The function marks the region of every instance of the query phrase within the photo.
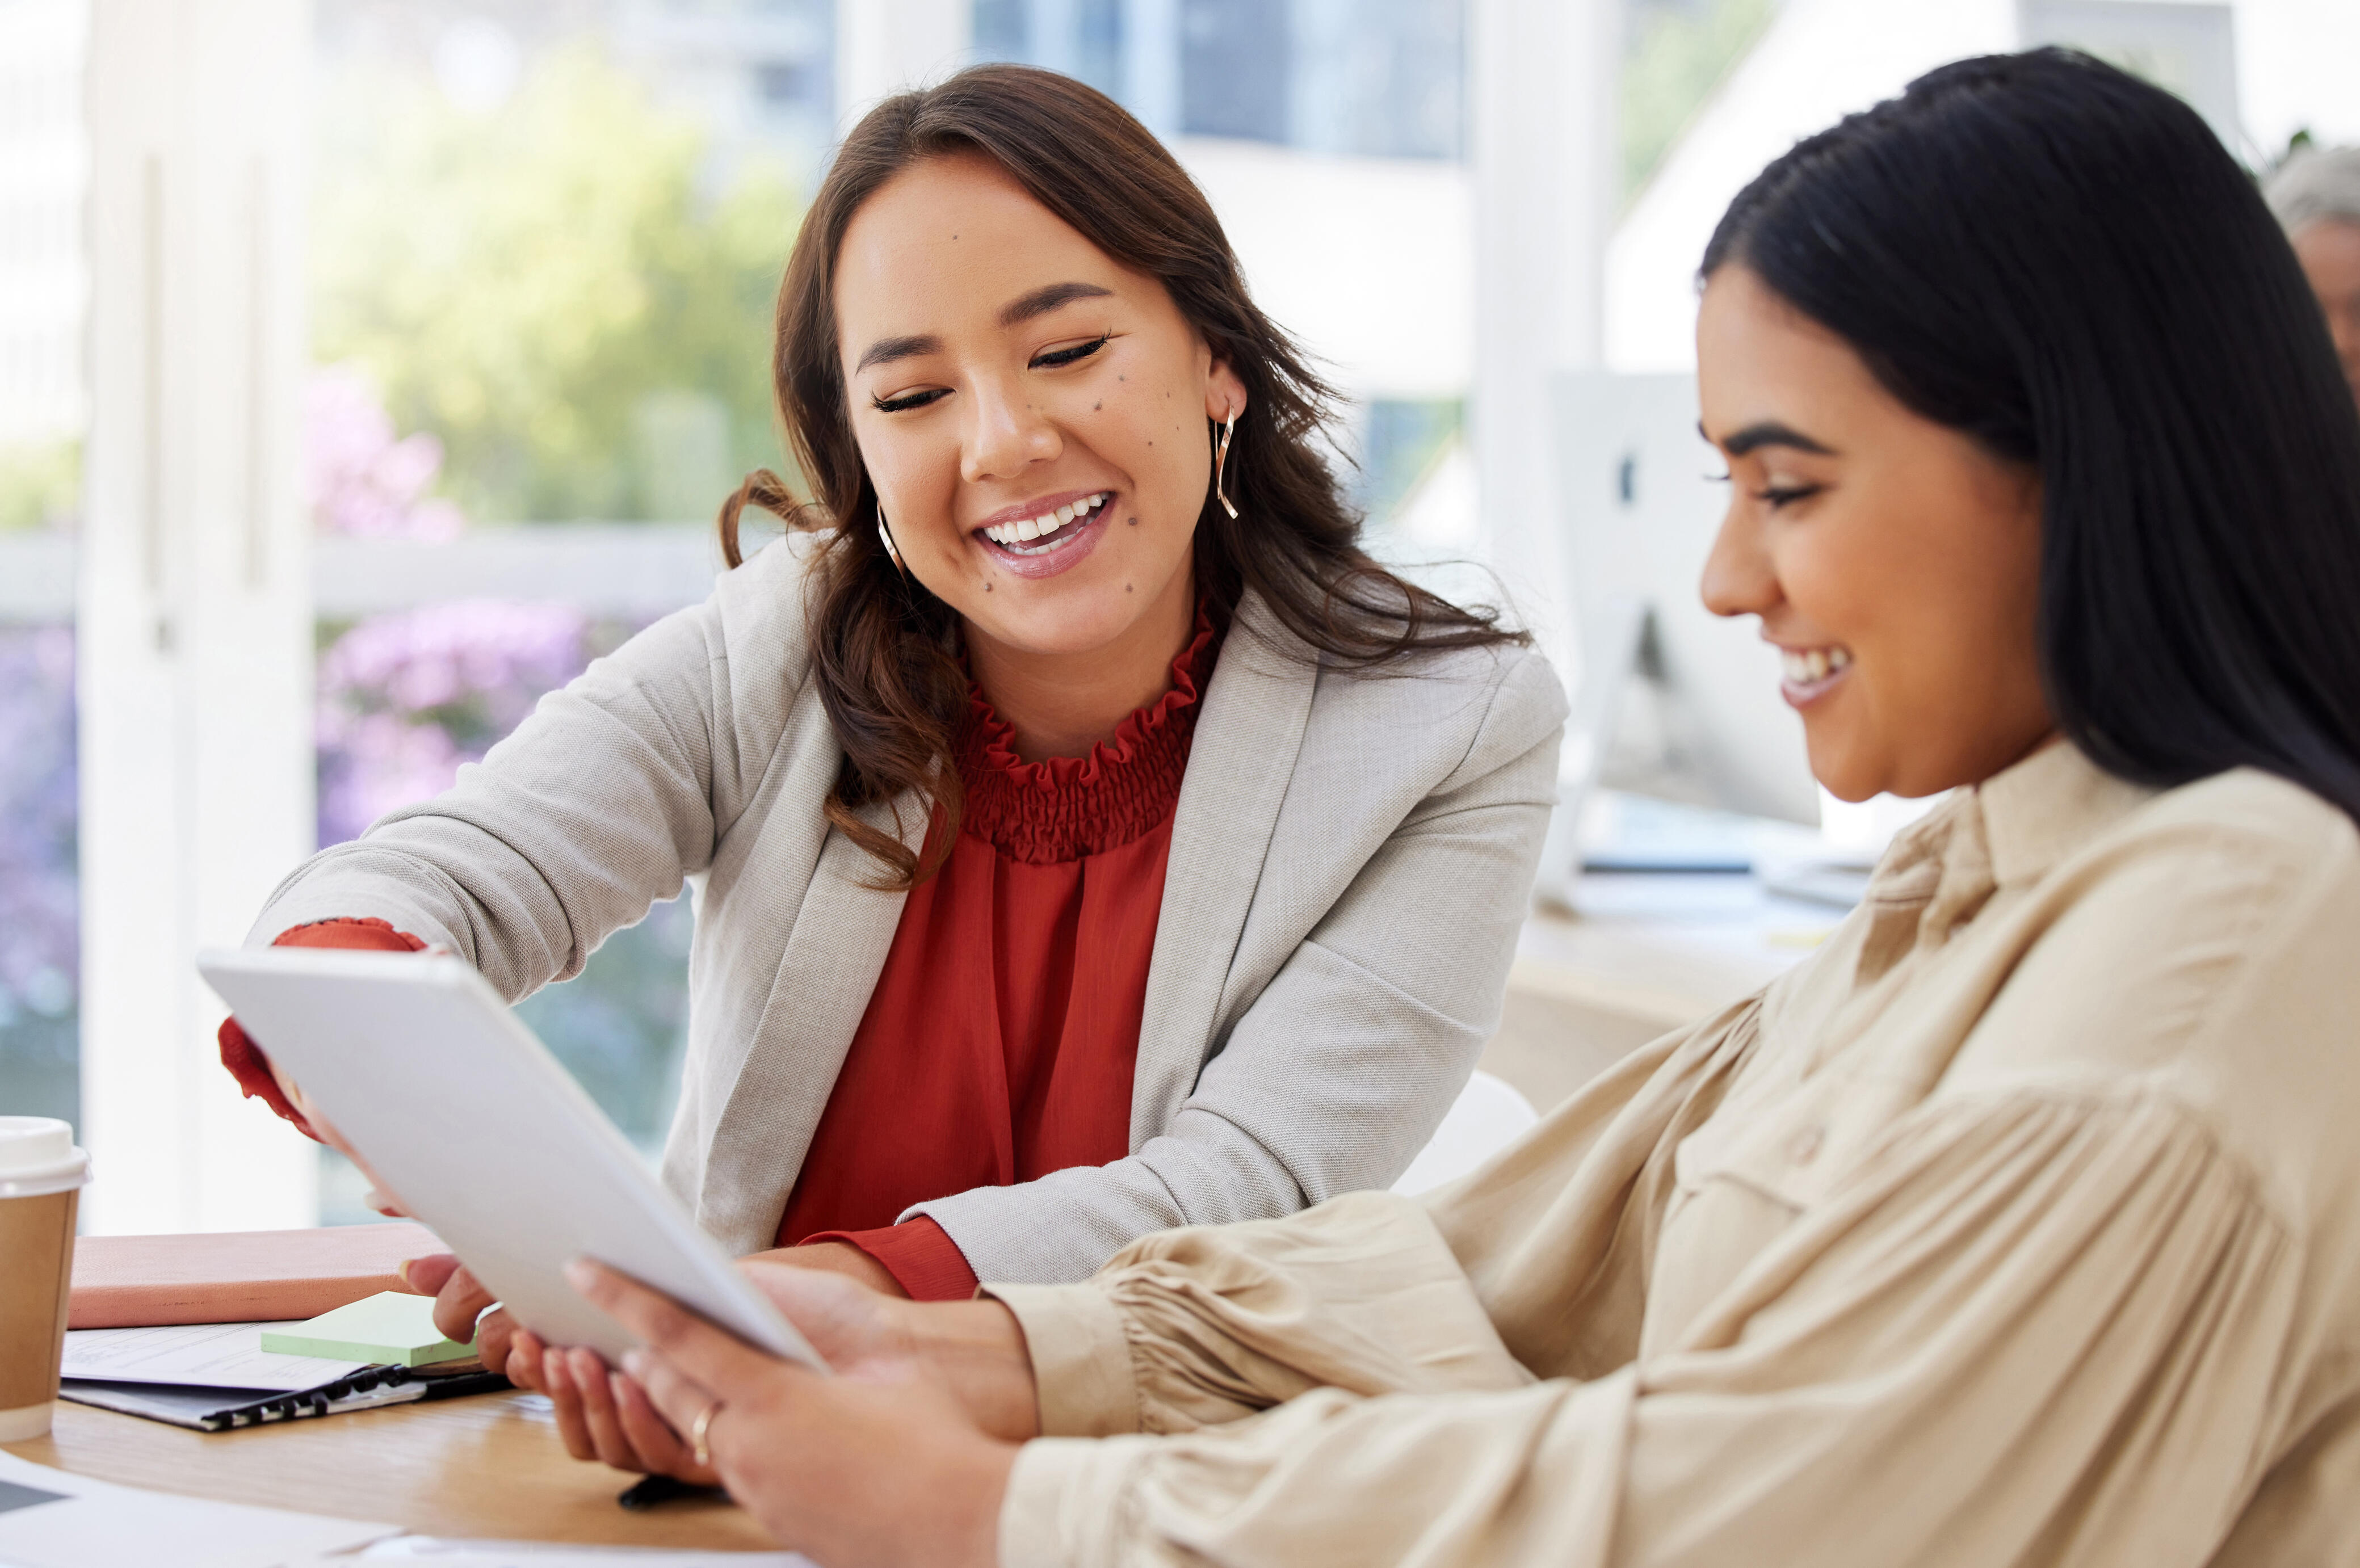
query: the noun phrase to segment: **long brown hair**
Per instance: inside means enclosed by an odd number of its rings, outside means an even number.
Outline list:
[[[778,306],[773,369],[784,430],[814,498],[803,504],[775,473],[759,471],[723,506],[718,524],[726,560],[740,564],[739,514],[749,504],[801,529],[825,532],[810,561],[812,669],[844,756],[825,811],[832,823],[890,868],[884,887],[912,887],[946,855],[962,808],[956,749],[967,694],[954,610],[895,568],[878,530],[878,501],[851,428],[833,310],[832,272],[844,234],[861,203],[900,171],[924,158],[973,151],[996,160],[1044,206],[1119,263],[1160,278],[1183,316],[1248,390],[1229,457],[1226,489],[1241,511],[1233,520],[1207,492],[1196,535],[1196,580],[1216,615],[1226,620],[1251,589],[1287,629],[1324,658],[1360,670],[1424,650],[1526,642],[1487,610],[1465,610],[1384,570],[1360,547],[1360,518],[1348,508],[1317,441],[1335,397],[1286,333],[1254,306],[1212,207],[1167,149],[1120,105],[1083,83],[1051,71],[997,63],[966,70],[937,86],[893,95],[869,112],[841,145],[805,218],[787,266]],[[916,789],[942,820],[926,861],[858,814]]]

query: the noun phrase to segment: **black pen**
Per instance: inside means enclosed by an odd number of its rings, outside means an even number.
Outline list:
[[[648,1475],[619,1495],[617,1500],[627,1510],[640,1511],[677,1499],[726,1497],[722,1488],[690,1484],[667,1475]]]

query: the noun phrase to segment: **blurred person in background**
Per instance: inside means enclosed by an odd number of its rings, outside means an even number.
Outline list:
[[[2301,1565],[2360,1562],[2360,430],[2302,276],[2248,176],[2178,98],[2082,55],[2042,51],[1950,64],[1781,156],[1736,198],[1707,249],[1698,339],[1702,428],[1728,463],[1732,498],[1703,575],[1704,600],[1780,646],[1816,775],[1841,798],[1957,792],[1896,838],[1859,907],[1811,956],[1757,996],[1634,1053],[1484,1169],[1426,1199],[1360,1192],[1289,1217],[1144,1237],[1080,1285],[991,1287],[974,1303],[909,1304],[806,1269],[754,1270],[842,1375],[826,1378],[761,1355],[635,1282],[577,1262],[576,1283],[646,1341],[624,1368],[782,1542],[834,1565],[1415,1564]]]
[[[2264,192],[2283,228],[2327,320],[2355,403],[2360,403],[2360,147],[2298,150],[2265,180]]]
[[[759,473],[722,512],[727,572],[708,603],[662,620],[552,697],[448,791],[312,858],[274,894],[251,941],[457,953],[511,999],[576,974],[601,940],[697,879],[690,1043],[663,1180],[727,1247],[844,1273],[896,1296],[966,1298],[979,1279],[1081,1279],[1135,1236],[1179,1225],[1273,1216],[1398,1177],[1446,1114],[1495,1025],[1555,790],[1563,688],[1524,637],[1394,577],[1368,556],[1321,451],[1329,392],[1251,298],[1213,211],[1165,147],[1109,99],[1063,75],[996,65],[879,105],[840,147],[795,243],[780,298],[774,360],[778,400],[811,500]],[[445,1329],[555,1399],[574,1451],[636,1463],[610,1442],[609,1381],[588,1351],[543,1357],[452,1258],[412,1267]],[[284,1116],[333,1138],[233,1018],[221,1034],[224,1062]],[[791,523],[786,539],[744,559],[738,528],[749,504]]]

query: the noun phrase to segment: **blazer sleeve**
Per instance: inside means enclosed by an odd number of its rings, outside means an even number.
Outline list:
[[[1238,1020],[1171,1122],[1130,1157],[1103,1166],[1068,1169],[1022,1185],[979,1189],[914,1206],[950,1233],[982,1281],[1057,1282],[1083,1279],[1136,1236],[1167,1228],[1281,1217],[1339,1193],[1389,1185],[1415,1156],[1463,1087],[1497,1023],[1555,795],[1566,698],[1554,671],[1536,655],[1509,661],[1465,757],[1395,828]]]
[[[729,576],[707,602],[661,619],[540,703],[532,714],[478,764],[462,766],[453,787],[434,800],[386,815],[357,840],[319,852],[281,883],[253,928],[248,943],[261,945],[292,926],[334,918],[376,918],[462,955],[511,1001],[577,973],[606,935],[639,920],[709,863],[716,841],[765,760],[762,734],[741,727],[732,707],[724,624],[765,601],[795,603],[799,568],[785,550],[769,550]]]

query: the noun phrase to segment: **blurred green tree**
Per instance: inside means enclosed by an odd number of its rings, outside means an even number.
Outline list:
[[[322,364],[357,359],[373,374],[399,428],[432,431],[444,444],[443,492],[479,522],[705,517],[748,468],[781,463],[768,373],[774,291],[801,213],[792,184],[778,170],[749,165],[720,190],[712,190],[705,134],[694,120],[660,108],[639,81],[585,47],[545,55],[502,107],[483,114],[453,107],[429,82],[356,71],[327,93],[313,209],[313,354]]]
[[[1629,0],[1620,104],[1623,201],[1634,200],[1699,110],[1761,36],[1776,11],[1776,0]]]
[[[49,441],[0,444],[0,532],[71,528],[79,514],[81,484],[81,443],[78,439],[67,438]]]

